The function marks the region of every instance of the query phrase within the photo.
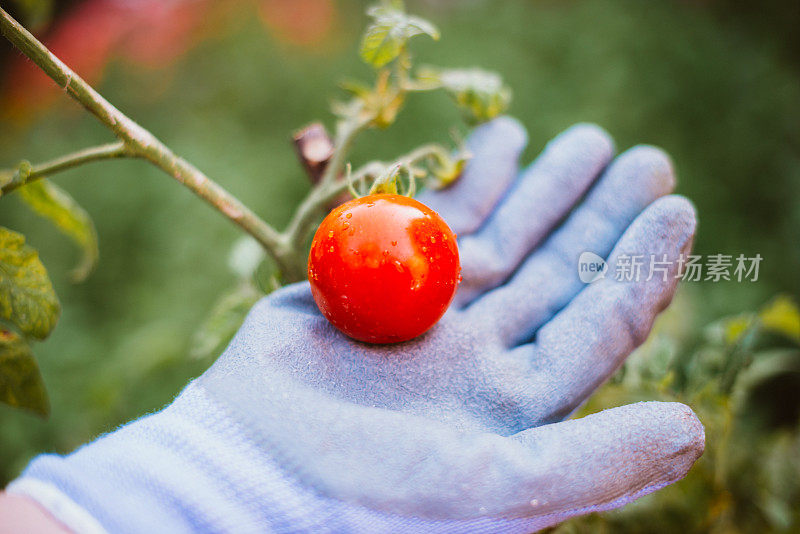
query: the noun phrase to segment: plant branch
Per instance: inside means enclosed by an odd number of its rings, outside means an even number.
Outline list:
[[[133,155],[147,160],[193,191],[256,239],[275,259],[281,268],[285,267],[288,258],[292,253],[283,236],[223,188],[185,160],[176,155],[152,134],[118,110],[53,54],[29,32],[0,7],[0,29],[5,37],[38,66],[72,97],[106,126],[122,141]]]
[[[371,119],[364,119],[359,117],[342,121],[337,125],[337,130],[334,143],[334,152],[320,180],[320,185],[327,185],[334,181],[338,177],[341,172],[353,142],[356,136],[369,125]]]
[[[133,154],[122,141],[88,148],[36,165],[25,168],[21,164],[18,168],[0,171],[0,195],[6,194],[26,184],[45,177],[89,162],[110,159],[132,157]]]

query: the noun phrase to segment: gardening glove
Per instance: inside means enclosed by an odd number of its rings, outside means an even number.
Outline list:
[[[366,345],[347,338],[320,315],[306,282],[288,286],[259,301],[219,360],[161,412],[142,418],[64,457],[47,455],[36,458],[9,490],[35,498],[75,531],[122,532],[527,532],[548,527],[576,515],[618,507],[681,479],[704,450],[704,431],[691,409],[679,403],[643,402],[565,421],[647,336],[656,315],[667,306],[676,288],[679,256],[689,251],[695,228],[694,210],[687,200],[670,194],[675,181],[665,153],[650,147],[635,147],[614,159],[611,138],[596,126],[578,124],[555,138],[533,164],[518,173],[517,160],[526,143],[525,131],[512,119],[500,118],[479,128],[467,143],[473,156],[460,180],[446,190],[425,192],[419,199],[440,213],[458,235],[464,278],[453,305],[436,326],[416,339],[396,345]],[[629,256],[655,257],[666,266],[658,270],[645,261],[638,278],[626,282],[608,274],[587,285],[579,279],[578,258],[586,250],[608,259],[609,267]]]

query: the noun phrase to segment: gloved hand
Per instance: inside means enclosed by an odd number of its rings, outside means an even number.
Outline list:
[[[646,402],[612,409],[580,419],[563,421],[603,382],[646,337],[656,314],[668,304],[676,287],[676,258],[689,250],[696,224],[692,205],[683,198],[668,195],[675,184],[670,164],[663,152],[646,146],[631,149],[614,160],[612,142],[597,126],[577,125],[556,138],[530,167],[517,174],[517,159],[526,142],[524,130],[512,119],[500,118],[478,129],[467,144],[474,155],[461,179],[447,190],[427,192],[419,198],[440,213],[458,235],[464,279],[453,306],[430,332],[407,343],[385,346],[365,345],[345,337],[319,314],[306,282],[287,287],[259,301],[222,357],[166,409],[128,425],[64,458],[49,455],[37,459],[9,489],[36,498],[74,528],[132,532],[532,532],[579,514],[615,508],[682,478],[704,449],[703,428],[689,407],[675,403]],[[671,260],[665,280],[645,262],[638,282],[617,282],[612,275],[585,286],[578,278],[578,256],[585,250],[614,259],[624,254]]]

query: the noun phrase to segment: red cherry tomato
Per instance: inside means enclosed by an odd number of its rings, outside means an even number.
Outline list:
[[[369,343],[388,343],[409,340],[427,331],[441,318],[454,296],[460,277],[460,267],[456,237],[441,217],[419,201],[401,195],[379,194],[352,200],[334,209],[322,222],[314,237],[309,257],[308,274],[313,296],[321,312],[333,325],[352,338]]]

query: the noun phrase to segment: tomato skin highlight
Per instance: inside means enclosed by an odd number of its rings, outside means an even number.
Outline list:
[[[314,236],[308,262],[308,276],[313,297],[322,314],[343,333],[357,340],[372,343],[391,343],[405,341],[423,334],[439,320],[453,299],[460,277],[460,266],[456,237],[441,217],[419,201],[401,195],[378,194],[352,200],[334,209],[323,221]]]

